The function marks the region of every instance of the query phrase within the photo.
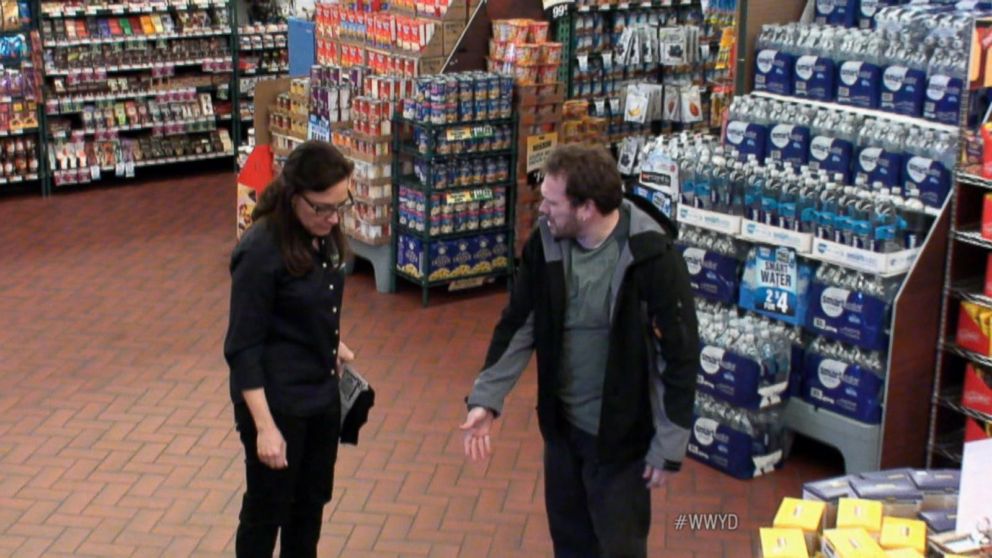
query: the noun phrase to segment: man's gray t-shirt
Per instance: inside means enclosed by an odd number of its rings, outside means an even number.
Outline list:
[[[563,341],[563,358],[559,381],[559,394],[567,418],[571,424],[588,433],[598,435],[602,396],[609,349],[611,284],[621,252],[627,241],[630,218],[628,211],[620,209],[620,220],[611,235],[599,246],[589,251],[571,240],[566,281],[568,292]]]

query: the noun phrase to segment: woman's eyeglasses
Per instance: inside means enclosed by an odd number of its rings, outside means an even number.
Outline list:
[[[348,190],[348,200],[340,204],[315,204],[303,194],[299,194],[300,198],[311,208],[317,217],[328,217],[336,213],[341,218],[346,211],[354,205],[354,200],[351,192]]]

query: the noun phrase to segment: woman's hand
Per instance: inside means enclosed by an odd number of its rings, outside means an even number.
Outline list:
[[[355,358],[355,354],[343,341],[339,341],[339,345],[337,355],[337,369],[340,373],[342,370],[342,365],[353,362]]]
[[[286,468],[288,464],[286,452],[287,446],[285,441],[278,428],[273,426],[258,431],[257,440],[257,450],[258,456],[261,462],[270,468],[278,470]]]

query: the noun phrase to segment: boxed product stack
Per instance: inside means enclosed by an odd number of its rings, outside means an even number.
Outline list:
[[[465,279],[482,280],[511,273],[510,249],[513,195],[514,131],[510,99],[513,88],[512,78],[491,73],[467,72],[416,80],[413,96],[404,100],[402,117],[397,120],[397,151],[394,155],[395,183],[400,187],[394,208],[398,224],[394,268],[397,275],[421,285],[425,294],[430,286]]]
[[[792,345],[799,340],[797,331],[781,323],[714,301],[724,298],[727,285],[705,278],[708,273],[700,273],[701,266],[706,265],[719,274],[719,267],[718,252],[708,253],[701,246],[705,245],[704,232],[686,227],[679,246],[693,275],[693,288],[697,295],[704,292],[708,298],[700,297],[697,308],[700,327],[700,365],[697,374],[697,397],[688,449],[689,456],[737,478],[752,478],[772,471],[782,464],[784,443],[782,416],[782,404],[788,396],[787,389],[793,357]],[[736,261],[728,259],[731,276],[738,266]],[[729,249],[730,240],[717,240]]]
[[[527,155],[519,158],[516,173],[517,202],[516,211],[515,254],[520,253],[536,223],[540,201],[538,175],[542,159],[558,142],[561,129],[561,107],[565,97],[565,84],[559,81],[559,72],[562,61],[562,44],[548,41],[548,22],[523,19],[493,21],[493,38],[490,42],[489,66],[491,70],[514,78],[514,111],[518,119],[518,152]]]
[[[959,470],[928,470],[898,469],[842,477],[806,483],[803,489],[803,499],[784,498],[774,518],[772,527],[760,529],[761,557],[805,557],[821,555],[837,558],[924,558],[933,550],[946,558],[955,557],[950,548],[963,548],[960,537],[954,534],[960,475]]]
[[[411,77],[439,72],[445,59],[457,45],[466,24],[466,0],[453,0],[439,3],[406,3],[392,4],[386,9],[377,3],[355,6],[324,3],[317,4],[315,15],[317,26],[317,58],[319,63],[345,66],[368,66],[378,73],[398,74]]]
[[[334,133],[333,141],[356,165],[356,174],[359,178],[353,184],[356,201],[354,209],[345,219],[345,228],[349,235],[367,244],[375,246],[388,244],[391,236],[392,170],[392,118],[398,107],[399,100],[413,94],[413,79],[401,77],[369,75],[361,71],[361,85],[351,103],[351,128],[344,128]]]
[[[310,81],[305,78],[296,78],[291,81],[290,90],[277,96],[274,105],[269,110],[269,131],[271,138],[271,147],[273,155],[273,164],[274,174],[278,174],[285,160],[295,147],[307,140],[309,128]]]

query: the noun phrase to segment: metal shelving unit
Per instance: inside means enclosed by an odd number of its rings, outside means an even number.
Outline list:
[[[42,36],[46,55],[45,79],[46,99],[42,133],[47,152],[46,191],[51,192],[54,184],[87,184],[111,177],[131,179],[138,168],[234,157],[237,122],[224,107],[231,101],[235,75],[231,55],[236,55],[232,22],[237,18],[233,0],[150,0],[146,1],[78,7],[45,1],[40,12]],[[145,44],[170,53],[169,61],[151,60],[118,56],[119,49],[139,48]],[[101,58],[96,69],[107,74],[106,84],[81,60],[60,57],[62,50],[87,48],[87,54]],[[193,52],[188,41],[211,39],[229,52]],[[153,100],[160,106],[183,103],[182,113],[156,113]],[[72,148],[54,144],[57,140],[73,138]],[[86,117],[100,112],[101,122],[88,122]],[[69,164],[59,159],[68,153],[75,160]],[[162,88],[163,77],[176,86]],[[104,116],[108,110],[114,113],[112,124]],[[187,51],[174,45],[187,45]],[[84,166],[92,172],[77,170]],[[209,105],[203,97],[209,95]]]
[[[33,96],[23,96],[3,97],[0,101],[13,105],[32,102],[36,104],[35,118],[37,125],[28,127],[0,132],[0,142],[14,141],[15,148],[22,140],[30,138],[34,145],[30,150],[26,144],[22,154],[25,167],[18,172],[16,163],[18,156],[12,161],[8,159],[0,164],[0,195],[10,192],[25,192],[34,190],[43,195],[47,194],[44,172],[45,149],[42,131],[44,124],[44,97],[40,87],[36,87]],[[41,71],[36,62],[39,58],[35,49],[40,49],[41,45],[32,40],[32,33],[37,31],[40,12],[40,3],[36,0],[32,0],[26,4],[30,12],[30,18],[21,13],[21,28],[0,31],[0,36],[8,37],[22,35],[28,47],[28,51],[26,55],[4,58],[0,66],[14,70],[20,70],[25,79],[32,79],[32,73]],[[7,170],[7,162],[11,168]]]
[[[470,286],[498,277],[513,277],[514,261],[512,256],[515,212],[515,191],[512,174],[516,166],[516,119],[496,119],[438,125],[427,124],[409,120],[398,115],[393,118],[393,162],[392,175],[397,178],[392,193],[393,204],[392,211],[391,268],[393,275],[410,281],[422,287],[422,305],[428,305],[430,288],[445,285],[453,289],[461,285]],[[505,235],[506,265],[501,267],[482,265],[480,271],[444,274],[439,277],[432,273],[432,256],[436,245],[443,247],[450,242],[469,242],[489,235]],[[438,187],[434,178],[421,179],[404,173],[404,161],[439,162],[454,162],[504,157],[508,164],[506,171],[510,176],[503,180],[471,180],[472,184]],[[467,225],[465,230],[436,231],[432,216],[444,206],[494,200],[498,190],[504,191],[505,206],[501,225],[487,227]],[[472,152],[438,152],[437,133],[444,133],[447,139],[490,138],[494,136],[494,129],[501,126],[508,127],[512,130],[509,140],[511,148]],[[416,190],[423,198],[422,229],[401,221],[403,199],[401,187]],[[418,243],[420,264],[418,272],[414,273],[399,265],[401,241],[413,239]],[[410,136],[413,129],[417,129],[427,136],[426,150],[422,150],[411,144]],[[434,196],[442,195],[439,207],[434,200]]]
[[[992,181],[979,176],[977,169],[960,168],[953,174],[954,185],[950,194],[949,233],[944,271],[943,301],[941,306],[939,339],[930,406],[926,466],[960,466],[964,440],[964,425],[970,419],[992,426],[992,417],[961,406],[965,368],[968,363],[987,370],[992,368],[992,357],[967,350],[956,344],[954,340],[961,302],[969,302],[992,309],[992,298],[984,294],[982,272],[992,249],[992,242],[982,237],[977,224],[981,218],[981,199],[992,190]],[[972,92],[966,90],[962,100],[962,107],[969,107]],[[976,27],[992,27],[992,19],[976,20]],[[966,113],[961,118],[961,129],[967,126]]]

